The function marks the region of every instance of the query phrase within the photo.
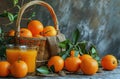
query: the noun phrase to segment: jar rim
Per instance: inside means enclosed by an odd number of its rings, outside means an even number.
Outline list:
[[[11,44],[7,44],[6,47],[9,48],[13,48],[26,49],[37,49],[38,47],[39,46],[31,45],[33,46],[25,45],[19,45]]]

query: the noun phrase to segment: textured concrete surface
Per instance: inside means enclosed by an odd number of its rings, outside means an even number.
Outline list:
[[[60,76],[52,77],[48,77],[34,76],[28,76],[24,78],[18,78],[19,79],[120,79],[120,65],[119,67],[112,71],[102,71],[101,73],[97,73],[91,76],[80,74],[72,75],[74,74],[63,76],[65,77]],[[11,78],[0,78],[1,79],[17,79],[17,78],[13,78],[9,77]]]

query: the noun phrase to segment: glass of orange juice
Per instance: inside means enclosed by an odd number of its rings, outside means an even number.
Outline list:
[[[7,61],[11,63],[11,64],[15,62],[16,61],[22,60],[25,61],[28,67],[28,73],[32,73],[35,72],[36,66],[36,60],[38,48],[37,46],[33,46],[19,45],[7,45],[6,54],[7,57]]]

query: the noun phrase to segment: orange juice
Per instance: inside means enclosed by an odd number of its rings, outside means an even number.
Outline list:
[[[35,71],[36,65],[37,49],[36,51],[36,49],[28,48],[30,47],[25,48],[24,46],[23,48],[17,47],[19,48],[15,47],[15,49],[13,46],[12,48],[8,48],[6,49],[7,61],[11,63],[11,64],[16,61],[18,60],[22,60],[25,61],[28,67],[28,72],[30,73]]]

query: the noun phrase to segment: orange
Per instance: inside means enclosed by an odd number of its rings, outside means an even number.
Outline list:
[[[49,69],[53,64],[55,71],[56,72],[58,72],[62,70],[64,66],[64,60],[59,56],[55,56],[51,57],[48,61],[48,65]]]
[[[16,61],[10,66],[10,70],[13,77],[21,78],[26,76],[28,71],[28,67],[26,63],[24,61],[18,60],[20,61]]]
[[[74,72],[78,71],[80,67],[81,61],[78,57],[75,57],[71,56],[65,59],[65,68],[67,71]]]
[[[93,57],[88,54],[82,54],[84,55],[80,56],[80,59],[83,60],[88,58],[92,58]]]
[[[101,66],[102,64],[103,69],[108,70],[112,70],[116,68],[118,64],[117,61],[116,57],[112,55],[107,55],[103,57],[101,61]]]
[[[11,29],[8,33],[8,36],[15,36],[15,30]]]
[[[70,53],[70,56],[75,56],[75,51],[73,49]],[[80,57],[80,55],[79,53],[77,57]]]
[[[57,34],[57,33],[56,29],[52,26],[46,26],[43,30],[43,36],[56,36]]]
[[[20,37],[32,37],[32,35],[31,31],[26,28],[21,28],[20,31]]]
[[[95,74],[98,70],[98,65],[97,61],[91,58],[86,59],[82,60],[82,62],[80,66],[82,72],[87,75],[91,75]]]
[[[5,77],[9,75],[10,72],[9,71],[10,63],[6,61],[0,61],[0,75],[1,77]]]
[[[40,35],[35,35],[32,37],[39,37],[39,38],[43,37],[43,36],[39,34]]]
[[[41,34],[39,33],[43,31],[43,25],[40,21],[36,20],[33,20],[28,23],[28,28],[32,33],[33,37],[35,35]]]

